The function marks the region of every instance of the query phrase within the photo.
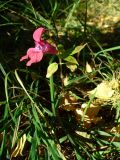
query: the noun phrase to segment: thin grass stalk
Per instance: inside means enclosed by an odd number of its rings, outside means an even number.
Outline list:
[[[90,106],[92,102],[95,97],[96,91],[97,91],[96,89],[95,93],[94,93],[89,101],[87,106],[84,111],[81,121],[83,122],[87,111]]]
[[[0,148],[0,156],[1,158],[6,144],[6,130],[4,130],[3,133],[3,138]]]
[[[26,94],[30,100],[33,105],[34,103],[34,105],[41,116],[43,118],[44,118],[45,121],[45,117],[37,105],[33,100],[32,98],[27,91],[22,82],[19,76],[18,75],[17,70],[15,70],[15,74],[16,78],[23,89]]]
[[[87,7],[88,3],[87,5],[88,1],[86,0],[85,1],[85,14],[84,27],[84,36],[85,40],[87,36],[86,30],[87,32]]]
[[[50,90],[51,102],[53,115],[55,116],[55,111],[56,113],[55,109],[55,105],[54,98],[55,98],[54,91],[54,83],[53,76],[51,76],[50,79]]]
[[[51,103],[53,115],[54,117],[56,115],[55,106],[55,92],[54,83],[53,74],[50,78],[50,91]],[[49,65],[53,62],[54,58],[54,56],[53,56],[50,61]]]

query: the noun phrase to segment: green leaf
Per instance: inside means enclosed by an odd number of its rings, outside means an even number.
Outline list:
[[[32,141],[32,137],[29,132],[27,135],[27,141],[31,143]]]
[[[76,59],[72,56],[68,56],[68,57],[64,59],[66,61],[72,63],[70,64],[74,64],[78,65],[78,63]]]
[[[59,139],[60,144],[61,143],[62,143],[67,140],[67,136],[65,136]]]
[[[58,69],[58,65],[55,61],[54,63],[52,63],[48,66],[47,71],[47,73],[46,78],[50,78]]]
[[[70,55],[73,55],[81,51],[86,45],[85,43],[84,45],[82,45],[75,47],[75,48]]]
[[[111,137],[112,135],[106,132],[102,131],[98,131],[99,134],[103,136]]]
[[[117,47],[114,47],[106,49],[103,50],[103,49],[95,54],[95,58],[101,53],[108,52],[116,50],[120,50],[120,46],[115,46]]]
[[[75,153],[77,160],[82,160],[83,159],[80,155],[76,149],[75,152]]]
[[[120,149],[120,142],[112,142],[112,144],[116,147]]]
[[[1,141],[0,152],[0,157],[1,157],[5,148],[6,140],[6,130],[4,130],[3,132],[2,143]]]
[[[33,160],[37,159],[37,145],[38,147],[37,141],[37,137],[36,139],[37,134],[35,130],[34,135],[31,140],[31,148],[29,154],[29,159],[33,159]]]
[[[62,53],[58,55],[60,59],[61,58],[64,59],[71,55],[73,55],[80,52],[86,45],[85,43],[84,45],[82,45],[78,46],[73,49],[74,48],[71,48]]]

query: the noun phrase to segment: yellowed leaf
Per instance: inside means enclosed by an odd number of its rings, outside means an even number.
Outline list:
[[[78,65],[78,63],[75,57],[71,56],[68,56],[68,57],[64,59],[66,61],[72,64],[74,64]]]
[[[103,81],[102,83],[98,84],[96,88],[91,91],[88,92],[89,95],[91,95],[95,94],[95,97],[101,99],[106,99],[104,100],[109,99],[113,96],[114,92],[114,91],[107,81],[105,82]]]
[[[63,80],[64,87],[65,86],[67,86],[69,84],[68,81],[69,78],[66,76]]]
[[[22,155],[22,151],[23,151],[26,140],[26,134],[24,134],[20,139],[18,142],[16,147],[13,151],[11,155],[11,157],[17,157],[18,155]]]
[[[67,62],[66,64],[67,68],[69,68],[71,72],[74,72],[77,68],[77,66],[78,65],[74,64]]]
[[[70,55],[73,55],[81,51],[86,45],[85,43],[84,45],[82,45],[75,47],[75,48]]]
[[[46,78],[50,78],[58,69],[58,65],[55,61],[54,63],[52,63],[48,66],[47,71],[47,73]]]
[[[92,72],[93,69],[92,68],[88,62],[86,62],[86,72],[88,73]]]
[[[88,139],[90,138],[90,134],[86,133],[88,132],[75,131],[77,134],[85,138],[89,138]]]

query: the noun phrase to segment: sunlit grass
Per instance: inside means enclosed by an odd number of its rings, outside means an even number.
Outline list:
[[[0,18],[2,22],[0,26],[3,31],[3,40],[0,39],[1,43],[4,40],[8,44],[8,48],[1,47],[0,79],[1,92],[0,107],[0,159],[15,159],[19,158],[24,159],[48,159],[59,160],[76,159],[80,160],[88,159],[92,160],[101,159],[117,159],[120,154],[120,148],[119,144],[120,138],[120,74],[120,65],[119,54],[120,46],[104,46],[94,34],[96,28],[94,25],[94,33],[91,27],[87,23],[87,13],[89,6],[88,1],[65,1],[64,4],[60,2],[50,0],[46,3],[34,2],[29,0],[15,1],[17,2],[12,1],[0,2],[1,14]],[[19,60],[20,56],[26,51],[28,47],[31,47],[32,32],[35,28],[43,26],[50,32],[45,35],[46,40],[48,38],[57,45],[59,54],[52,59],[51,60],[51,55],[46,55],[42,62],[26,69],[24,63],[20,63]],[[58,64],[58,70],[50,77],[46,78],[47,70],[48,66],[54,61]],[[105,87],[99,91],[95,91],[91,96],[90,93],[101,84]],[[14,46],[11,52],[10,48],[10,39],[11,39]],[[84,6],[81,17],[79,17],[79,10]],[[14,54],[17,60],[12,60]],[[106,97],[102,99],[100,96],[104,97],[104,93]],[[86,68],[86,63],[89,67],[89,69]],[[5,37],[11,37],[6,40]]]

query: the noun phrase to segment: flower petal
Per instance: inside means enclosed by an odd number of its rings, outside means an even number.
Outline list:
[[[27,52],[27,54],[30,59],[27,63],[26,66],[31,66],[32,63],[36,63],[41,61],[43,57],[43,53],[42,50],[41,50],[34,48],[29,48]]]
[[[26,60],[24,59],[28,59],[28,55],[26,53],[26,55],[21,57],[20,60],[21,61]]]
[[[42,36],[42,33],[46,30],[42,27],[41,27],[37,29],[36,29],[33,34],[33,39],[37,42],[39,42]]]
[[[53,54],[57,54],[57,51],[55,47],[49,43],[48,42],[44,42],[44,45],[43,52]]]

